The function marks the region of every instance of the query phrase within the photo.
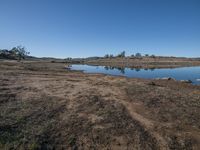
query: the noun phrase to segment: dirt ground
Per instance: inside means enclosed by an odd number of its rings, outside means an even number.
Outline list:
[[[200,150],[200,86],[196,86],[171,80],[155,80],[133,79],[96,74],[86,74],[65,69],[63,64],[58,63],[1,61],[0,64],[0,149],[128,149],[151,150],[184,149],[188,150],[193,149]]]

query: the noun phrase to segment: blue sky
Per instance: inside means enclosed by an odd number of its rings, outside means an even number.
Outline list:
[[[70,57],[104,56],[107,53],[117,54],[121,51],[125,50],[128,55],[137,52],[159,55],[179,56],[196,57],[200,57],[200,0],[0,0],[0,48],[11,48],[17,45],[24,45],[31,53],[31,55],[42,57],[42,56],[59,57],[63,58]]]

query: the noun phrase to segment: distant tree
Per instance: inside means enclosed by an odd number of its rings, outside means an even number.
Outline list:
[[[150,54],[145,54],[146,57],[150,56],[148,55]]]
[[[1,49],[0,52],[0,58],[8,58],[8,56],[9,50],[5,49]]]
[[[151,58],[156,58],[156,56],[155,55],[151,55]]]
[[[71,59],[73,58],[69,57],[64,60],[73,60]]]
[[[134,53],[133,55],[132,53],[131,57],[135,57]]]
[[[17,55],[17,51],[16,47],[15,47],[11,49],[10,52],[12,55],[16,56]]]
[[[125,52],[124,50],[121,54],[122,57],[125,57]]]
[[[125,57],[125,51],[122,51],[121,53],[116,56],[118,57]]]
[[[138,57],[142,57],[142,54],[140,53],[136,53],[135,56]]]
[[[20,61],[30,54],[30,52],[27,52],[25,47],[21,46],[16,46],[18,47],[13,47],[11,50],[12,54],[16,55],[17,57],[18,55],[18,60]]]
[[[113,54],[110,54],[109,57],[112,58],[114,57]]]
[[[107,54],[103,57],[105,58],[109,58],[109,54]]]
[[[4,54],[9,51],[6,49],[0,49],[0,54]]]

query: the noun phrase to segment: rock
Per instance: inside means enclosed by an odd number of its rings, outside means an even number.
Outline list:
[[[185,83],[192,83],[192,81],[190,80],[180,80],[180,82]]]
[[[148,83],[148,85],[156,86],[154,85],[156,85],[155,82],[151,81],[153,82]]]
[[[161,80],[161,78],[155,78],[155,80]]]
[[[64,67],[65,69],[70,70],[71,68],[71,66],[69,65],[65,65]]]
[[[164,77],[159,79],[164,80],[174,80],[175,82],[175,79],[170,77]]]
[[[164,78],[160,78],[163,80],[169,80],[169,77],[162,77]]]

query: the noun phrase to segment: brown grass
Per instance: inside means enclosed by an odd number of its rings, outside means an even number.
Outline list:
[[[200,143],[200,105],[199,101],[200,97],[200,87],[174,81],[156,80],[129,79],[122,77],[115,77],[95,74],[91,75],[67,70],[64,69],[64,64],[43,62],[25,62],[21,63],[13,62],[0,62],[0,149],[99,149],[199,149]]]

